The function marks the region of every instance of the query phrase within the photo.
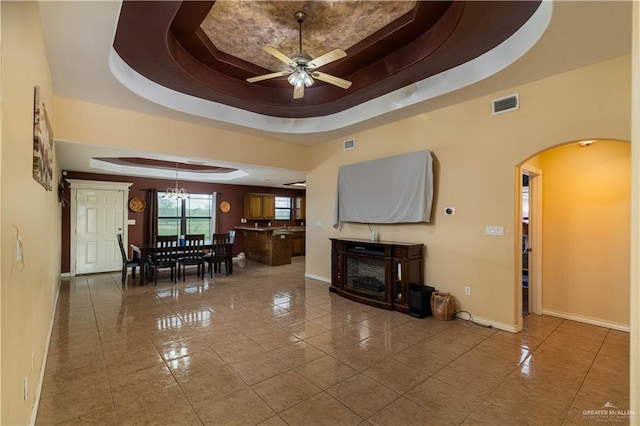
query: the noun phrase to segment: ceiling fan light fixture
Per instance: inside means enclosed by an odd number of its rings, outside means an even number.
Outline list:
[[[317,68],[347,56],[347,53],[341,49],[333,49],[333,50],[313,59],[302,50],[302,24],[307,16],[303,11],[299,11],[294,14],[295,18],[299,25],[299,52],[291,57],[286,55],[277,49],[271,46],[263,46],[263,50],[289,66],[289,71],[281,71],[248,78],[246,80],[251,83],[284,76],[288,74],[287,80],[294,88],[293,99],[301,99],[304,95],[304,88],[312,86],[315,81],[313,77],[319,80],[344,89],[351,87],[351,82],[334,76],[316,71]]]
[[[309,87],[314,84],[314,81],[310,74],[304,69],[299,66],[293,73],[289,75],[288,80],[289,83],[296,88]]]
[[[293,73],[289,75],[288,80],[289,83],[294,86],[301,80],[300,77],[297,72],[293,72]]]

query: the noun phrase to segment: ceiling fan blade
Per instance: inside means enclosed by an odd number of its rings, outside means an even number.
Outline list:
[[[245,79],[250,83],[252,83],[260,81],[278,77],[286,75],[290,73],[289,71],[280,71],[282,72],[278,72],[262,75],[249,78]]]
[[[352,84],[350,81],[337,77],[324,73],[316,71],[312,71],[312,77],[324,82],[346,89],[350,88]]]
[[[335,49],[318,57],[314,59],[309,62],[308,67],[309,68],[315,69],[334,61],[343,58],[347,56],[347,54],[344,50],[340,49]]]
[[[297,63],[284,54],[278,50],[271,46],[267,45],[262,47],[262,49],[276,58],[285,63],[291,67],[295,68],[297,65]]]
[[[293,99],[299,99],[303,98],[304,94],[304,85],[299,85],[301,86],[294,86]]]

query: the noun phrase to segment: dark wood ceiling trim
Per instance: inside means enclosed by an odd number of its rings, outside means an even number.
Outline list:
[[[214,2],[146,1],[124,1],[113,46],[127,64],[143,75],[161,85],[190,95],[265,115],[295,118],[323,116],[342,111],[471,60],[493,48],[517,31],[531,16],[541,1],[521,1],[517,1],[421,2],[410,12],[350,48],[346,58],[323,67],[323,71],[354,81],[349,91],[319,82],[306,90],[304,99],[292,100],[292,87],[282,78],[251,84],[244,81],[248,77],[265,73],[264,69],[218,50],[202,32],[200,24]]]
[[[248,77],[265,71],[263,68],[218,50],[201,28],[201,24],[216,1],[186,1],[181,4],[171,25],[171,31],[177,42],[183,46],[184,50],[190,53],[195,60],[224,74],[233,75],[240,70],[246,71]]]

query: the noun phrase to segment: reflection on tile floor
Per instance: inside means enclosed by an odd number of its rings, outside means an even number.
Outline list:
[[[328,292],[328,284],[304,278],[304,258],[297,258],[292,265],[268,267],[249,262],[230,276],[219,275],[203,281],[193,276],[185,283],[174,284],[160,276],[157,286],[120,285],[118,273],[78,277],[62,281],[36,424],[88,424],[335,425],[432,425],[477,424],[497,425],[628,424],[624,411],[629,409],[629,334],[546,316],[527,316],[524,332],[516,334],[480,327],[462,320],[438,321],[432,318],[420,319],[351,302]]]

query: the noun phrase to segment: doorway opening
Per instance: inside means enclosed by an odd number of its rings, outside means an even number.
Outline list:
[[[541,261],[542,239],[542,170],[529,163],[524,163],[519,170],[520,176],[519,183],[520,191],[518,225],[520,255],[519,267],[520,271],[518,282],[520,298],[521,317],[523,318],[530,314],[542,314],[542,268]]]
[[[529,240],[529,172],[525,169],[522,173],[521,198],[521,208],[522,246],[522,265],[521,269],[522,297],[522,318],[526,317],[529,313],[529,255],[530,251]]]

